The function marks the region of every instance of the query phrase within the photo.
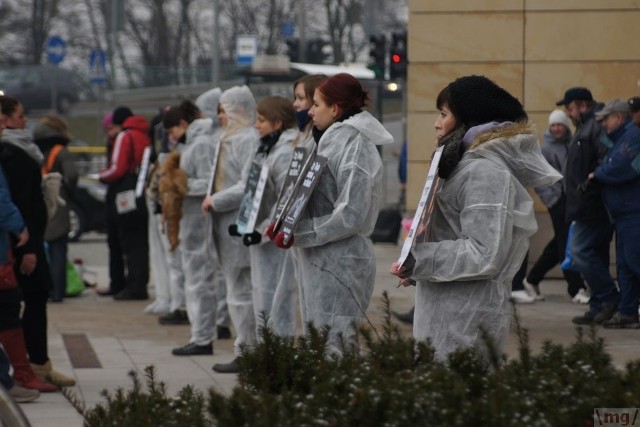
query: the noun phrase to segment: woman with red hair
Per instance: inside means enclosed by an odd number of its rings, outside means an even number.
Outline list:
[[[376,145],[393,143],[393,138],[371,114],[363,110],[368,99],[368,95],[358,80],[349,74],[341,73],[326,79],[315,88],[312,107],[309,112],[314,124],[312,134],[317,146],[317,155],[326,157],[328,161],[317,186],[308,203],[305,214],[296,227],[294,245],[298,247],[297,256],[300,269],[302,319],[318,327],[329,326],[329,351],[335,355],[355,349],[356,333],[354,326],[364,317],[373,290],[375,274],[375,260],[372,243],[367,236],[372,232],[378,215],[382,185],[382,162]]]

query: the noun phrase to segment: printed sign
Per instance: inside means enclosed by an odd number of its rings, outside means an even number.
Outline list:
[[[438,147],[435,152],[429,169],[423,192],[414,216],[411,227],[404,242],[398,262],[402,266],[406,260],[410,252],[416,241],[418,234],[424,240],[428,235],[431,222],[431,216],[433,209],[435,199],[434,195],[439,183],[439,178],[437,174],[439,162],[441,158],[443,147]]]
[[[248,234],[254,231],[259,211],[262,198],[268,177],[269,167],[265,164],[254,160],[249,171],[246,184],[243,198],[240,207],[236,224],[238,228],[238,233],[243,234]]]

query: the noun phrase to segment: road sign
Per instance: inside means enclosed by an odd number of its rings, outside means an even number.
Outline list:
[[[295,27],[295,22],[288,20],[290,21],[285,21],[282,25],[281,30],[282,36],[286,39],[293,37],[295,33],[296,25]]]
[[[55,35],[50,37],[47,42],[45,50],[47,55],[47,59],[49,63],[56,65],[60,64],[64,60],[66,53],[66,42],[60,37]]]
[[[101,84],[106,82],[106,54],[104,50],[96,49],[91,51],[89,58],[89,79],[90,83]]]
[[[254,59],[257,54],[257,46],[258,42],[257,36],[253,35],[241,35],[237,37],[236,44],[236,61],[237,65],[244,66],[248,66],[252,65]]]

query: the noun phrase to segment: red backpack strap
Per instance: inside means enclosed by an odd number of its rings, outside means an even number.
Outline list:
[[[60,144],[55,144],[51,149],[48,156],[46,161],[43,165],[41,169],[41,174],[44,175],[51,172],[53,168],[55,162],[60,152],[63,150],[64,146]]]

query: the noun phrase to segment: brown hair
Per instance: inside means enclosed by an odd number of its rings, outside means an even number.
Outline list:
[[[0,101],[1,113],[9,116],[14,113],[20,104],[20,101],[15,98],[5,95],[0,96]]]
[[[269,96],[260,101],[257,106],[257,113],[263,116],[267,120],[272,123],[279,120],[282,121],[282,129],[284,130],[292,128],[296,125],[295,111],[293,107],[293,104],[290,99],[278,96]]]
[[[53,129],[59,133],[63,137],[70,141],[73,139],[71,133],[70,135],[68,124],[64,118],[58,115],[54,114],[47,114],[39,119],[40,123],[49,127]]]
[[[325,80],[329,77],[319,74],[313,74],[304,76],[295,81],[293,87],[294,93],[296,88],[300,84],[302,84],[304,89],[305,95],[308,101],[312,104],[315,89]]]

